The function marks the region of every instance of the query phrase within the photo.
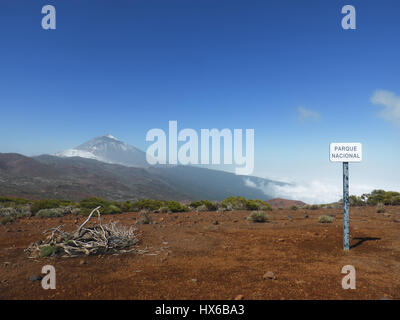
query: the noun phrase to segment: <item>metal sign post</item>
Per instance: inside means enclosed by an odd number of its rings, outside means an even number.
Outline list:
[[[349,199],[349,163],[347,162],[343,162],[343,242],[344,250],[349,250],[349,204],[350,206]]]
[[[344,250],[348,251],[350,249],[349,224],[349,211],[350,207],[349,196],[349,162],[362,162],[362,145],[359,143],[330,143],[330,161],[335,162],[343,162],[343,244]]]

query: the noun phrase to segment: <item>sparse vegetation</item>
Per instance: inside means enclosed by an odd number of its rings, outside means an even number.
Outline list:
[[[385,206],[383,202],[379,202],[377,205],[377,209],[376,212],[379,213],[384,213],[385,211]]]
[[[150,218],[149,211],[147,210],[143,210],[141,211],[140,212],[140,218],[139,222],[143,224],[150,224],[152,221],[151,216]]]
[[[319,216],[319,220],[318,218],[319,223],[332,223],[334,219],[333,218],[333,217],[325,215],[323,215]]]
[[[393,205],[400,205],[400,194],[399,192],[379,190],[374,190],[370,193],[367,193],[360,196],[350,195],[350,206],[376,206],[380,203],[382,203],[386,206]]]
[[[271,211],[272,209],[270,205],[263,201],[258,199],[246,199],[243,197],[237,196],[239,197],[229,197],[220,202],[220,206],[230,211],[233,210],[262,210],[267,211],[265,210]]]
[[[247,219],[252,222],[258,223],[262,223],[270,221],[269,220],[269,219],[265,212],[261,211],[253,211]]]
[[[4,225],[8,223],[10,223],[14,221],[14,218],[10,216],[5,217],[1,218],[0,222],[3,226]]]
[[[179,212],[183,212],[188,211],[188,208],[185,206],[176,201],[168,201],[167,204],[168,210],[173,213]]]
[[[43,209],[36,213],[36,217],[44,218],[61,217],[67,214],[70,214],[72,210],[72,207],[64,207],[60,208],[44,209]]]
[[[191,211],[203,212],[214,211],[223,212],[236,210],[257,211],[269,211],[273,210],[271,206],[264,201],[257,199],[249,199],[239,196],[232,196],[220,201],[200,200],[194,201],[187,205],[177,201],[158,200],[148,199],[121,201],[111,201],[96,197],[87,198],[77,202],[65,200],[46,199],[42,200],[31,200],[19,198],[5,197],[0,197],[0,217],[6,217],[10,216],[14,219],[18,219],[22,217],[35,216],[40,218],[61,217],[67,214],[82,215],[87,216],[95,207],[100,206],[103,214],[116,214],[126,212],[139,212],[143,210],[156,213],[175,213]],[[350,206],[376,206],[379,213],[385,212],[385,206],[400,205],[400,193],[398,192],[379,190],[374,190],[370,193],[359,197],[354,195],[350,196]],[[342,200],[334,203],[322,204],[305,205],[301,207],[293,205],[288,208],[291,210],[296,211],[300,209],[310,210],[342,208]]]
[[[55,246],[51,245],[45,245],[47,246],[43,246],[40,250],[39,258],[47,257],[51,256],[56,253],[57,249]]]

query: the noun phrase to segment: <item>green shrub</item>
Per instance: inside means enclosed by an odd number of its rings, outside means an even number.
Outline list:
[[[70,201],[48,199],[46,200],[40,200],[34,201],[34,202],[31,206],[31,211],[34,216],[37,212],[38,212],[43,209],[50,209],[57,208],[65,206],[74,206],[75,204],[74,202]]]
[[[321,223],[332,223],[333,221],[333,217],[325,215],[321,215],[318,220]]]
[[[142,199],[144,200],[139,200],[134,202],[132,205],[133,212],[134,211],[146,210],[155,211],[160,209],[161,207],[166,205],[165,202],[166,201],[147,199]]]
[[[0,222],[3,226],[4,225],[8,223],[10,223],[14,221],[14,217],[8,216],[1,218]]]
[[[239,196],[237,197],[232,196],[225,199],[221,202],[221,205],[229,210],[246,210],[247,208],[247,203],[245,198]]]
[[[117,214],[122,212],[121,208],[120,207],[113,204],[106,206],[105,208],[101,210],[100,208],[99,212],[103,214]]]
[[[147,210],[143,210],[141,211],[140,212],[140,218],[142,218],[138,221],[143,224],[149,224],[153,221],[152,220],[150,216],[148,211]]]
[[[205,205],[208,211],[216,211],[218,208],[217,204],[214,203],[208,200],[204,200],[203,199],[202,204]]]
[[[14,216],[16,215],[18,211],[15,208],[11,207],[8,207],[4,208],[0,208],[0,216],[6,217],[9,216]]]
[[[196,209],[196,212],[207,212],[208,210],[206,206],[204,205],[200,205],[202,206],[198,206]]]
[[[396,196],[394,196],[392,200],[392,205],[396,205],[396,206],[400,205],[400,195]]]
[[[48,257],[56,253],[57,252],[57,248],[55,246],[49,245],[41,248],[40,253],[40,257]]]
[[[71,214],[74,208],[69,206],[67,207],[63,207],[48,209],[43,209],[36,213],[36,217],[44,218],[61,217],[66,215],[67,214]]]
[[[133,210],[133,203],[130,203],[132,202],[128,200],[128,201],[123,202],[120,206],[121,211],[124,212],[132,212]]]
[[[194,201],[190,203],[189,206],[196,209],[198,207],[204,204],[203,203],[202,201]]]
[[[250,221],[257,223],[261,223],[268,222],[269,219],[265,212],[261,211],[253,211],[247,219]]]
[[[298,209],[298,207],[294,205],[290,206],[290,209],[294,211],[297,211]]]
[[[100,198],[94,197],[90,198],[88,198],[84,199],[79,202],[79,208],[83,209],[87,209],[92,210],[97,207],[100,206],[103,208],[109,206],[111,203],[108,201]]]
[[[379,213],[384,213],[385,211],[385,206],[383,202],[379,202],[377,205],[377,207],[376,212]]]
[[[163,208],[162,206],[159,210],[160,213],[168,213],[169,212],[169,208],[165,206]]]
[[[167,205],[169,211],[174,213],[177,212],[183,212],[188,211],[187,207],[183,205],[176,201],[169,201],[168,200]]]
[[[252,199],[250,200],[246,200],[246,210],[267,211],[265,210],[272,211],[272,207],[267,203],[261,200],[257,199]]]

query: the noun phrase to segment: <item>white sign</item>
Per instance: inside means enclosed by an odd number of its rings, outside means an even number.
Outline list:
[[[331,143],[330,146],[330,161],[333,162],[361,162],[362,160],[362,144],[360,143]]]

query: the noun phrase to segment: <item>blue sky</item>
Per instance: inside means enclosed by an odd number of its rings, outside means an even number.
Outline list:
[[[308,199],[325,198],[340,191],[341,167],[328,161],[329,142],[362,142],[364,147],[364,162],[350,166],[351,187],[354,194],[375,187],[400,190],[400,63],[399,20],[400,4],[397,0],[369,1],[299,1],[171,0],[111,1],[3,0],[0,5],[0,107],[2,118],[0,129],[0,152],[16,152],[28,155],[52,153],[75,146],[93,137],[109,133],[144,150],[150,145],[145,141],[146,131],[158,127],[167,129],[169,120],[178,120],[178,128],[232,128],[255,128],[255,175],[296,182],[297,190],[278,190],[276,194]],[[41,29],[41,7],[47,4],[54,5],[57,11],[57,30]],[[341,26],[341,7],[350,3],[356,8],[357,30],[343,30]]]

